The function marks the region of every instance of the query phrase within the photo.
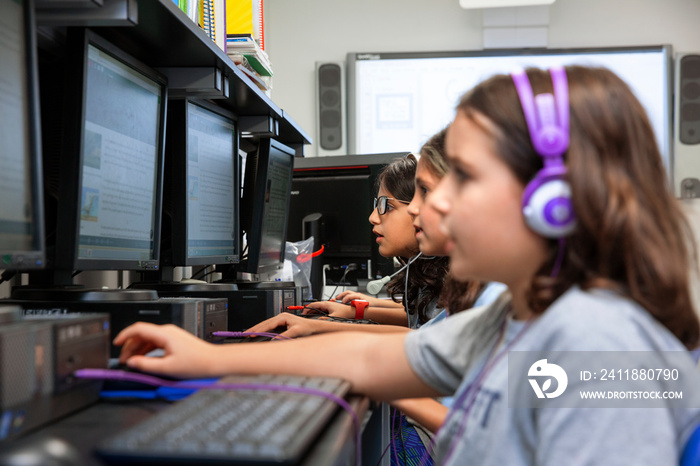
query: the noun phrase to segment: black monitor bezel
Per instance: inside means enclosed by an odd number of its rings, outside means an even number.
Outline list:
[[[246,168],[244,188],[244,198],[245,208],[249,209],[246,215],[250,220],[246,225],[247,247],[247,258],[243,263],[240,271],[253,274],[271,274],[283,269],[288,225],[288,220],[291,191],[287,196],[285,211],[287,216],[284,223],[283,234],[281,241],[280,260],[274,263],[261,263],[262,228],[266,189],[266,183],[269,166],[271,149],[277,150],[288,155],[291,160],[291,167],[289,171],[289,180],[290,192],[293,176],[295,150],[273,139],[261,139],[254,154],[249,154],[246,161]]]
[[[125,52],[90,29],[82,28],[69,28],[66,37],[66,70],[68,74],[66,78],[66,139],[60,163],[61,179],[59,189],[58,217],[56,235],[56,249],[53,268],[60,270],[133,270],[140,271],[155,270],[159,268],[160,252],[160,239],[164,166],[164,155],[167,102],[167,77]],[[127,259],[123,260],[79,258],[80,196],[82,185],[81,167],[84,159],[83,137],[86,108],[86,80],[88,47],[91,45],[147,77],[160,86],[162,90],[157,156],[154,227],[153,238],[153,256],[150,260]]]
[[[167,124],[169,128],[166,143],[166,166],[165,205],[170,206],[170,238],[163,238],[161,245],[165,245],[169,239],[170,249],[162,251],[162,266],[184,266],[234,264],[238,263],[240,258],[240,188],[241,184],[239,148],[239,134],[237,117],[231,112],[206,100],[195,98],[170,99]],[[234,158],[233,188],[234,226],[234,254],[223,256],[188,256],[188,240],[189,234],[187,217],[188,213],[187,190],[188,109],[189,105],[194,105],[230,120],[234,126],[234,146],[231,153]],[[168,234],[164,227],[163,233]]]
[[[27,84],[27,103],[26,108],[27,114],[28,136],[27,147],[29,151],[28,164],[31,186],[31,200],[33,229],[32,248],[28,250],[0,250],[0,269],[19,271],[41,269],[45,267],[46,259],[43,178],[40,113],[38,68],[37,61],[38,57],[37,48],[34,0],[22,0],[22,16],[23,34],[25,42],[25,57],[24,61]]]

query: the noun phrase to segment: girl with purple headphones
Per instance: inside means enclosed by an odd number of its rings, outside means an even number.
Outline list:
[[[443,227],[449,238],[450,271],[455,278],[503,282],[510,289],[489,306],[470,310],[418,331],[383,335],[347,332],[265,344],[212,345],[174,326],[138,323],[122,331],[114,340],[123,347],[120,360],[137,369],[183,377],[220,376],[231,373],[289,373],[343,377],[352,382],[353,390],[381,400],[454,394],[456,400],[435,440],[438,464],[516,465],[677,464],[683,445],[700,418],[698,396],[700,377],[687,350],[697,345],[700,328],[689,293],[689,271],[694,264],[695,250],[688,226],[675,199],[668,191],[663,165],[645,112],[626,84],[608,70],[575,66],[494,76],[463,96],[447,134],[446,147],[451,170],[427,200],[441,214]],[[161,358],[143,356],[154,347],[165,350]],[[331,350],[334,357],[318,358]]]

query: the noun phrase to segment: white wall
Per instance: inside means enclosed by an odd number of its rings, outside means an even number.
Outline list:
[[[314,69],[316,61],[344,61],[348,52],[436,51],[441,50],[477,50],[482,48],[482,10],[462,10],[457,0],[266,0],[265,5],[266,49],[273,65],[274,75],[272,100],[282,108],[316,141]],[[548,47],[586,47],[671,44],[675,51],[700,51],[700,0],[557,0],[549,9]],[[305,147],[308,156],[317,154],[314,145]]]

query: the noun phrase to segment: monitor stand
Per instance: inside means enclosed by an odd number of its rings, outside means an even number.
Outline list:
[[[294,289],[296,285],[293,281],[236,281],[235,284],[241,289]]]
[[[172,266],[163,266],[158,272],[147,272],[141,274],[141,281],[135,282],[129,285],[129,289],[137,290],[142,289],[154,290],[161,296],[184,296],[190,293],[213,292],[226,292],[239,290],[235,283],[209,283],[201,280],[185,279],[178,281],[174,281],[174,272]]]
[[[29,285],[14,287],[11,292],[11,299],[33,301],[74,302],[102,302],[125,301],[150,301],[158,299],[156,291],[141,290],[86,288],[82,285],[76,285],[72,283],[72,270],[45,270],[29,273]]]
[[[158,299],[157,291],[144,289],[140,290],[122,289],[86,289],[79,286],[39,288],[28,285],[13,288],[11,295],[11,299],[34,301],[73,302],[109,302],[118,301],[122,302],[141,301],[150,301]]]
[[[139,282],[133,283],[129,286],[129,290],[153,290],[157,293],[168,295],[175,293],[184,293],[218,291],[235,291],[239,289],[235,283],[202,283],[195,281],[185,281],[178,282]]]

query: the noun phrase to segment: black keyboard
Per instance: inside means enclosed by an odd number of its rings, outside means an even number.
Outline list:
[[[116,435],[99,446],[96,453],[110,463],[215,464],[297,464],[339,407],[335,402],[322,396],[281,391],[253,390],[204,389],[176,403],[141,423]],[[342,379],[275,375],[229,376],[218,381],[224,384],[254,383],[306,387],[332,393],[342,398],[349,392],[350,384]]]

